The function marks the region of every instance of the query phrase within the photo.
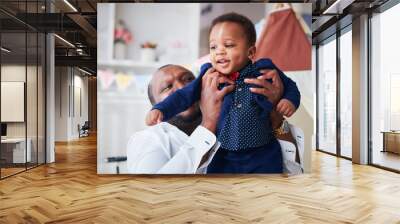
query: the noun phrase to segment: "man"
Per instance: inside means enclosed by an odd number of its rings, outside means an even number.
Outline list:
[[[216,127],[220,112],[224,96],[234,89],[233,85],[228,86],[220,90],[218,88],[219,83],[233,83],[231,81],[214,70],[210,69],[204,76],[202,80],[202,87],[200,103],[194,105],[167,122],[163,122],[136,133],[129,139],[127,150],[127,165],[129,173],[134,173],[143,174],[148,173],[152,174],[163,173],[183,174],[204,173],[219,146],[219,144],[215,136]],[[189,70],[177,65],[167,65],[158,69],[153,75],[148,88],[149,101],[153,104],[160,102],[169,95],[191,82],[195,77]],[[259,86],[254,92],[265,96],[275,105],[281,97],[283,91],[283,87],[280,78],[276,71],[261,71],[264,75],[257,79],[253,79],[248,82]],[[280,127],[283,118],[276,111],[271,114],[272,127],[276,128]],[[272,78],[272,84],[266,81],[266,79]]]

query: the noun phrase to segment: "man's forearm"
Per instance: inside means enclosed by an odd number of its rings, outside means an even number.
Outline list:
[[[274,130],[280,127],[282,123],[283,119],[283,116],[274,109],[274,110],[271,111],[270,116],[271,121],[271,125],[273,129]]]
[[[275,110],[274,109],[271,113],[271,123],[273,130],[275,130],[281,127],[283,120],[284,119],[282,115]],[[281,140],[285,140],[293,143],[296,144],[295,140],[291,134],[290,130],[288,133],[281,133],[279,134],[275,133],[275,137]]]

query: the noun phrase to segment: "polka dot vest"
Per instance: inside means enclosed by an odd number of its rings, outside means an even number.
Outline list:
[[[259,74],[254,64],[249,63],[246,67],[241,70],[239,76],[235,81],[236,85],[231,98],[230,106],[224,119],[221,123],[222,125],[219,129],[218,138],[221,143],[221,147],[230,150],[241,150],[258,147],[268,144],[272,137],[272,129],[270,123],[269,111],[267,111],[260,106],[256,99],[259,95],[252,93],[250,90],[251,85],[244,83],[244,78],[250,78],[257,77]]]

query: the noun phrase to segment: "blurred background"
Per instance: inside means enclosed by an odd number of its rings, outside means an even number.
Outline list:
[[[151,107],[147,97],[147,86],[153,72],[159,67],[166,64],[179,64],[189,69],[197,76],[201,65],[208,61],[208,34],[211,21],[217,16],[230,12],[235,12],[245,15],[254,23],[257,34],[257,58],[268,57],[291,78],[296,81],[302,95],[302,104],[296,115],[289,119],[291,123],[303,129],[305,136],[306,151],[304,161],[306,170],[310,170],[312,136],[314,128],[314,114],[315,76],[312,72],[311,57],[311,3],[286,4],[244,3],[233,4],[215,3],[167,4],[144,4],[105,3],[97,5],[97,41],[98,85],[97,89],[98,105],[98,121],[97,125],[98,141],[98,173],[122,173],[126,171],[125,162],[109,162],[110,158],[126,156],[126,145],[131,135],[135,132],[146,128],[144,121],[145,114]]]

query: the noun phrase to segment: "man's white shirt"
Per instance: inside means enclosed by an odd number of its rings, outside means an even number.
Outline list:
[[[202,126],[198,126],[190,136],[187,135],[176,127],[166,122],[163,122],[156,125],[135,133],[130,139],[127,146],[127,168],[129,173],[140,174],[186,174],[205,173],[207,168],[220,144],[217,140],[215,135],[207,129]],[[200,166],[200,163],[203,157],[210,150],[210,154],[205,162]]]

